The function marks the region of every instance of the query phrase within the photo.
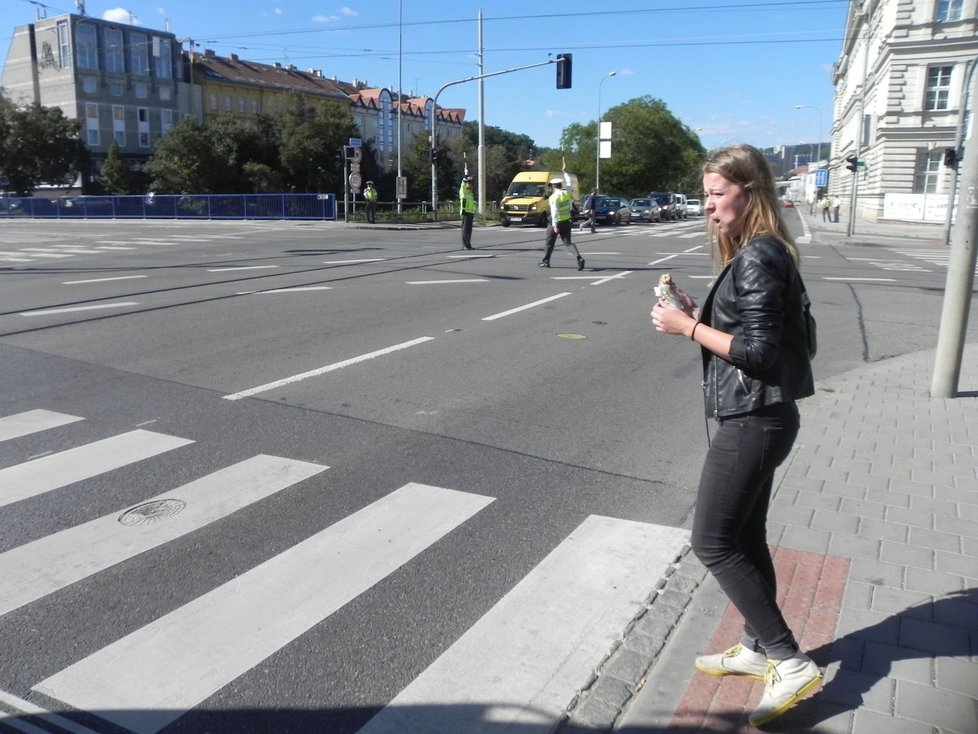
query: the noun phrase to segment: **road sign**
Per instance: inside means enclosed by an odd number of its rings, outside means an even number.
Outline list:
[[[358,148],[362,146],[362,139],[358,138],[350,138],[347,144],[351,147],[356,147]]]
[[[815,185],[820,188],[825,188],[828,184],[828,169],[817,169],[815,172]]]
[[[363,154],[362,153],[362,147],[353,147],[353,154],[351,159],[354,164],[358,164],[361,163]]]
[[[360,173],[356,172],[350,174],[349,179],[349,183],[352,189],[359,190],[362,184],[362,177]]]

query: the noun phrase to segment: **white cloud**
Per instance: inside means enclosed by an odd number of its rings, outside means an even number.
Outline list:
[[[282,8],[275,8],[273,12],[276,15],[280,16],[284,14],[284,12]]]
[[[338,12],[342,15],[348,17],[356,17],[360,14],[358,13],[347,6],[342,6]]]
[[[565,111],[549,109],[545,111],[545,116],[549,118],[562,119],[574,119],[578,116],[573,113]]]
[[[102,19],[108,21],[118,23],[137,25],[139,24],[138,18],[127,9],[119,7],[110,9],[103,12]]]
[[[334,15],[330,16],[320,14],[320,15],[313,16],[312,21],[315,23],[332,23],[338,21],[339,17]]]

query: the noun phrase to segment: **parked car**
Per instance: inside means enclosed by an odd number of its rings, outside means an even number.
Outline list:
[[[601,224],[618,225],[623,223],[628,224],[631,220],[631,210],[629,206],[630,201],[619,197],[605,196],[598,196],[594,204],[595,222]]]
[[[687,214],[691,216],[702,216],[703,212],[701,200],[693,198],[687,199]]]
[[[661,222],[661,212],[658,204],[650,198],[638,198],[630,200],[631,222]]]
[[[657,202],[660,208],[661,216],[661,220],[675,220],[679,218],[677,207],[676,195],[671,192],[651,192],[649,197]]]

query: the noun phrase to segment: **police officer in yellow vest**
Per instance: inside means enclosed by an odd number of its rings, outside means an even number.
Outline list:
[[[364,193],[364,197],[366,201],[366,213],[367,223],[375,223],[375,219],[376,205],[378,197],[378,193],[374,186],[372,181],[367,181]]]
[[[543,259],[539,264],[540,267],[550,267],[550,258],[555,245],[558,233],[564,246],[573,251],[576,256],[579,271],[584,269],[585,261],[571,240],[572,218],[572,207],[571,182],[565,171],[564,178],[556,177],[549,182],[554,191],[549,198],[550,220],[546,242],[546,247]]]
[[[471,177],[466,175],[462,180],[459,191],[459,196],[461,212],[461,236],[464,249],[470,250],[473,249],[471,242],[472,232],[476,207],[476,203],[474,195],[472,191],[472,181]]]

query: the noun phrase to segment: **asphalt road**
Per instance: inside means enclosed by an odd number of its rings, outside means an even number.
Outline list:
[[[68,713],[95,731],[357,731],[568,541],[594,516],[641,524],[671,553],[683,540],[667,530],[687,528],[706,439],[699,380],[699,353],[690,343],[654,333],[648,316],[659,274],[668,271],[688,291],[705,295],[712,273],[702,218],[684,223],[599,229],[596,235],[574,233],[588,266],[578,273],[572,255],[557,249],[551,269],[538,268],[543,232],[534,228],[477,228],[474,252],[460,250],[457,228],[361,229],[334,223],[174,222],[0,222],[0,563],[53,538],[259,456],[280,457],[308,475],[140,553],[126,551],[76,582],[52,582],[44,594],[0,615],[0,712],[5,698]],[[241,657],[240,670],[187,695],[191,712],[140,723],[101,711],[84,684],[109,667],[70,668],[148,629],[227,585],[272,589],[259,568],[332,528],[344,528],[322,542],[350,549],[333,576],[310,588],[341,587],[352,578],[373,580],[335,600],[316,599],[316,614],[306,627],[282,631],[282,645]],[[813,246],[790,211],[807,260],[803,270],[819,324],[818,380],[870,361],[934,346],[946,270],[939,257],[892,247]],[[65,451],[133,432],[139,438],[176,437],[181,443],[104,471],[71,475],[84,462]],[[403,536],[431,534],[418,548],[395,559],[372,556],[378,545],[400,543],[396,535],[358,546],[352,538],[373,520],[349,520],[377,506],[404,523]],[[40,410],[77,419],[3,439],[3,418]],[[281,598],[323,567],[295,563],[271,596]],[[30,492],[53,458],[62,457],[67,479]],[[247,638],[227,622],[228,647],[249,647]],[[614,554],[597,576],[627,564]],[[411,502],[390,504],[405,487]],[[418,486],[448,490],[430,497]]]

